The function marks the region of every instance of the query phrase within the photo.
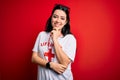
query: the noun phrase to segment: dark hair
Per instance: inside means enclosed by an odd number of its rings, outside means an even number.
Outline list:
[[[71,34],[70,29],[70,19],[69,14],[70,8],[68,8],[68,7],[61,4],[56,4],[52,11],[52,13],[48,20],[47,19],[46,27],[45,31],[47,32],[51,32],[52,31],[52,27],[51,22],[52,15],[56,9],[59,9],[65,12],[67,16],[67,22],[62,29],[61,34],[62,32],[63,36],[68,35],[66,34]]]

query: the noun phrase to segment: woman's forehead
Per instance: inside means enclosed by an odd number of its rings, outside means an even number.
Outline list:
[[[56,9],[53,14],[53,15],[57,15],[61,16],[66,17],[66,13],[62,10],[58,9]]]

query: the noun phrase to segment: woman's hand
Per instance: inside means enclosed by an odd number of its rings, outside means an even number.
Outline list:
[[[53,41],[59,39],[57,38],[61,36],[61,29],[56,29],[58,28],[54,29],[51,31],[51,36],[53,40]]]
[[[59,74],[61,74],[65,71],[67,67],[61,64],[53,62],[50,62],[50,68]]]

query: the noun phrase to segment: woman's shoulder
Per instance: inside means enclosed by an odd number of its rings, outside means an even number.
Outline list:
[[[64,38],[69,39],[73,40],[71,39],[76,40],[75,36],[72,34],[67,34]]]
[[[47,35],[49,33],[45,31],[40,31],[39,34],[39,36],[43,35]]]
[[[72,34],[68,34],[64,37],[69,38],[74,38],[76,37]]]

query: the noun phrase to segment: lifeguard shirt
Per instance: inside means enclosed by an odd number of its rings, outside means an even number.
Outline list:
[[[74,60],[76,52],[76,41],[75,37],[71,34],[69,34],[63,37],[59,37],[58,40],[59,44],[60,44],[62,49],[65,53],[71,60],[71,62],[68,66],[66,70],[61,74],[56,73],[56,72],[51,69],[48,69],[39,65],[38,66],[38,80],[73,80],[73,76],[71,70],[71,64]],[[37,38],[34,46],[32,51],[37,52],[40,57],[46,60],[54,62],[58,62],[54,48],[54,45],[52,40],[50,36],[50,33],[48,33],[44,31],[43,31],[41,32],[40,32]]]

